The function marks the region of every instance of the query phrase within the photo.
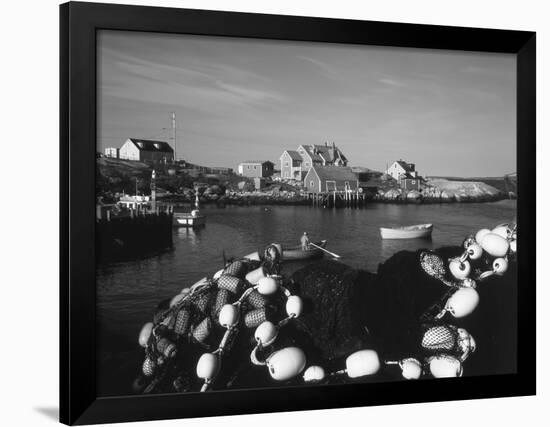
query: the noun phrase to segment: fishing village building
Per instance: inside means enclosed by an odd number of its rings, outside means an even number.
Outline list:
[[[393,163],[386,171],[385,173],[393,178],[398,182],[402,176],[409,176],[412,178],[417,178],[417,172],[415,169],[415,163],[408,163],[402,160],[398,160]]]
[[[342,192],[357,191],[359,188],[359,182],[357,176],[350,167],[338,166],[319,166],[317,165],[310,168],[304,179],[304,186],[307,192],[314,193]]]
[[[386,170],[386,174],[389,175],[399,183],[401,188],[406,191],[415,190],[420,190],[421,186],[422,178],[418,174],[418,173],[415,169],[415,164],[406,162],[401,160],[395,162]]]
[[[295,150],[285,150],[280,158],[281,166],[281,180],[294,180],[302,182],[310,169],[315,166],[323,166],[346,167],[348,163],[348,159],[337,146],[333,142],[330,144],[326,141],[324,145],[318,145],[314,144],[308,145],[301,145]]]
[[[274,172],[274,163],[270,161],[262,160],[252,160],[243,162],[238,165],[238,175],[253,178],[258,177],[263,178],[272,176]]]
[[[174,159],[174,151],[168,143],[163,141],[145,140],[144,139],[128,138],[119,151],[119,159],[130,160],[145,162],[172,162]]]

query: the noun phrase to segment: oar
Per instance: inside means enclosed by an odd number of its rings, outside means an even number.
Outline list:
[[[325,249],[324,248],[317,245],[313,243],[308,243],[311,245],[329,254],[333,257],[338,259],[342,257],[338,255]]]

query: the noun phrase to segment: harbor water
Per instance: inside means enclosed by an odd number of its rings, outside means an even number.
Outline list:
[[[400,250],[411,250],[461,244],[464,238],[481,228],[487,228],[513,220],[516,214],[516,202],[511,199],[493,203],[466,203],[418,205],[408,204],[373,204],[361,209],[326,209],[303,206],[251,206],[245,207],[229,206],[224,209],[209,207],[204,209],[207,219],[206,227],[196,230],[182,228],[173,230],[173,249],[146,259],[97,266],[97,307],[99,392],[103,395],[125,393],[125,378],[139,372],[139,360],[133,357],[137,349],[137,337],[143,323],[151,320],[155,308],[160,301],[176,294],[205,276],[210,275],[222,267],[224,258],[238,257],[254,251],[272,242],[277,242],[287,246],[296,246],[303,232],[308,231],[311,241],[328,239],[327,249],[340,255],[342,262],[354,267],[375,272],[379,264]],[[432,240],[381,240],[378,227],[419,224],[431,222],[434,226]],[[305,264],[298,262],[283,264],[283,274],[290,274]]]

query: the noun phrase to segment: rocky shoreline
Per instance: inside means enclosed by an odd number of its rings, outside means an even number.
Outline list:
[[[475,193],[461,191],[457,192],[442,190],[425,190],[421,192],[413,190],[407,192],[400,189],[393,189],[386,192],[381,191],[366,197],[367,203],[417,204],[462,203],[476,203],[495,202],[508,198],[504,193],[497,191],[493,193],[489,192]],[[289,195],[275,194],[268,192],[251,192],[249,193],[235,193],[227,195],[217,196],[203,195],[200,199],[201,205],[215,205],[219,207],[224,207],[227,205],[246,206],[269,205],[297,206],[310,205],[312,202],[305,196],[298,194]],[[168,197],[161,199],[165,202],[193,203],[195,200],[187,197]]]

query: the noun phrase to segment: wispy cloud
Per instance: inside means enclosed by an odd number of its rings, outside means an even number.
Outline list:
[[[378,80],[381,83],[388,86],[397,87],[403,87],[407,86],[404,82],[389,78],[382,78]]]
[[[177,104],[196,109],[215,111],[225,106],[254,107],[284,102],[286,98],[284,94],[270,88],[268,79],[255,73],[215,62],[192,59],[176,65],[146,60],[111,49],[104,49],[102,59],[105,69],[101,81],[105,96],[112,96],[132,100],[132,99],[170,105]],[[141,88],[138,92],[135,88]]]
[[[324,62],[314,58],[308,56],[298,55],[297,58],[307,62],[314,65],[320,73],[326,77],[334,78],[338,75],[337,71],[330,65]]]

